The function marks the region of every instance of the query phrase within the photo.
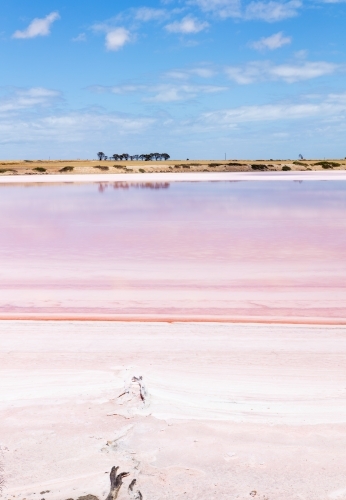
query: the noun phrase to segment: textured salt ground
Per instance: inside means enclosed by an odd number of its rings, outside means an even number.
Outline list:
[[[89,493],[102,497],[108,493],[108,474],[113,464],[131,473],[121,494],[122,499],[128,498],[126,486],[134,476],[145,499],[181,498],[194,499],[251,499],[250,492],[256,491],[256,498],[272,500],[346,498],[345,462],[346,432],[346,330],[342,327],[206,324],[150,324],[94,322],[0,322],[1,364],[0,440],[5,468],[6,487],[3,493],[4,498],[42,498],[55,500],[76,497]],[[129,382],[132,376],[141,374],[149,394],[146,405],[139,398],[138,384]],[[125,386],[129,391],[119,398]]]

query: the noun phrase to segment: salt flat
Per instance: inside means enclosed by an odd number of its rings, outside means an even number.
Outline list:
[[[1,321],[0,326],[1,358],[0,441],[2,445],[6,479],[5,498],[43,498],[50,500],[73,498],[89,493],[103,497],[108,491],[108,474],[113,464],[131,473],[128,483],[134,476],[145,499],[181,498],[196,499],[242,499],[254,497],[271,500],[346,498],[344,455],[346,440],[346,329],[340,326],[197,323],[134,323],[83,321]],[[143,402],[140,397],[138,383],[130,380],[141,375],[148,395]],[[126,484],[120,498],[127,498]]]
[[[194,182],[217,181],[279,181],[293,181],[310,180],[314,181],[321,180],[346,180],[346,172],[341,170],[329,171],[314,170],[316,171],[301,171],[281,172],[277,171],[261,172],[196,172],[172,173],[166,172],[162,173],[158,172],[148,173],[126,173],[94,174],[90,173],[86,175],[77,173],[56,175],[52,174],[36,175],[27,175],[23,174],[11,175],[0,175],[0,184],[19,184],[23,183],[27,184],[74,183],[87,183],[94,182],[99,183],[120,182],[133,183],[156,182]]]

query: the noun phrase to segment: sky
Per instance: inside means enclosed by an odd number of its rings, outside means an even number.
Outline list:
[[[99,150],[108,155],[126,153],[131,155],[155,152],[167,153],[174,159],[223,159],[227,154],[227,159],[296,159],[300,153],[307,158],[344,158],[346,154],[346,57],[346,2],[334,0],[84,0],[2,0],[0,8],[0,159],[94,159]]]

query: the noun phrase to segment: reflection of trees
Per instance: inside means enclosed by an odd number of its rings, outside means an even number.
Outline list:
[[[109,187],[113,187],[113,189],[128,189],[132,188],[141,189],[152,189],[156,190],[161,189],[167,189],[170,187],[170,183],[166,182],[146,182],[138,183],[118,182],[113,183],[98,183],[98,192],[102,193]]]

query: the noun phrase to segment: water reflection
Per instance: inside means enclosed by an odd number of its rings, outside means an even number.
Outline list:
[[[169,182],[146,182],[140,183],[117,182],[113,183],[98,183],[98,192],[102,193],[109,187],[113,187],[113,189],[120,189],[127,190],[131,188],[140,189],[153,189],[151,190],[167,189],[171,186]]]
[[[237,319],[256,318],[282,320],[337,320],[346,316],[346,182],[216,182],[133,183],[129,182],[45,185],[26,186],[14,185],[0,186],[0,314],[63,314],[92,316],[99,314],[122,315],[129,317],[155,316],[176,318],[201,317]]]

